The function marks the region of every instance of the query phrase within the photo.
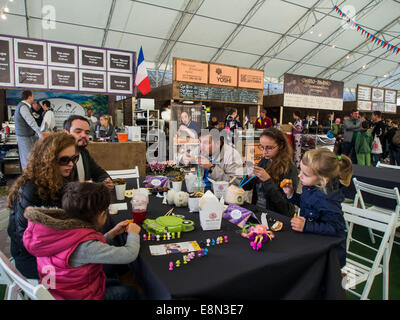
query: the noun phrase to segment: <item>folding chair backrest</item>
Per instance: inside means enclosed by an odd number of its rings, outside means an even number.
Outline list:
[[[376,166],[377,167],[384,168],[399,169],[400,169],[400,166],[392,165],[388,164],[384,164],[379,161],[378,162]]]
[[[139,170],[137,165],[134,169],[118,170],[107,170],[107,172],[113,180],[114,179],[121,178],[125,179],[136,178],[137,182],[137,186],[139,189]]]
[[[385,251],[386,247],[390,245],[389,241],[392,241],[395,228],[399,215],[398,211],[390,215],[377,211],[367,209],[357,208],[349,204],[342,203],[342,209],[344,214],[344,218],[346,222],[383,232],[382,240],[373,263],[373,268],[377,268],[381,261],[383,255]],[[360,257],[356,254],[355,254],[348,250],[348,254]],[[367,261],[369,259],[363,259]],[[359,241],[356,242],[360,243]],[[368,247],[367,245],[364,246]]]
[[[396,200],[397,205],[395,211],[400,211],[400,196],[398,188],[396,187],[392,189],[388,188],[380,187],[363,182],[359,181],[355,178],[353,178],[354,185],[355,187],[356,193],[354,201],[354,205],[357,206],[359,200],[360,201],[361,207],[365,209],[365,204],[362,195],[361,191],[366,192],[372,194],[376,196],[384,197],[390,199]]]
[[[19,296],[22,300],[23,296],[19,295],[20,291],[24,292],[30,299],[35,300],[54,300],[54,298],[49,292],[43,285],[39,285],[35,286],[30,283],[14,266],[4,254],[4,253],[0,251],[0,275],[3,282],[7,285],[6,296],[5,298],[8,300],[17,300]]]

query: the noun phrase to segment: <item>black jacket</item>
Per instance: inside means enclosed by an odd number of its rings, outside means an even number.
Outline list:
[[[264,182],[261,182],[258,178],[254,178],[254,179],[245,185],[244,185],[243,189],[248,190],[254,189],[253,190],[252,204],[256,205],[258,196],[256,186],[257,183],[262,183],[262,184],[264,191],[264,196],[266,200],[266,209],[288,216],[293,216],[295,209],[294,205],[290,203],[287,199],[286,195],[280,187],[280,186],[275,183],[272,178]],[[291,179],[293,183],[294,190],[297,190],[298,182],[298,175],[297,170],[294,164],[291,164],[288,172],[280,178],[280,182],[284,179]],[[265,169],[270,161],[264,158],[258,163],[258,166]]]
[[[85,175],[85,180],[92,180],[92,181],[97,183],[102,182],[106,179],[110,177],[109,176],[106,171],[97,164],[95,160],[91,157],[89,152],[87,149],[83,149],[80,153],[80,157],[82,158]],[[71,175],[71,180],[75,181],[79,180],[78,173],[76,166],[75,167]]]
[[[13,206],[10,210],[9,222],[7,231],[11,241],[10,248],[11,254],[15,260],[17,268],[26,278],[38,278],[37,266],[35,257],[28,253],[23,244],[23,235],[28,223],[27,219],[24,216],[25,209],[30,206],[39,207],[61,207],[61,196],[62,192],[60,192],[60,196],[56,202],[51,200],[45,201],[39,198],[37,191],[38,189],[34,182],[28,181],[19,189],[19,197],[14,202]]]

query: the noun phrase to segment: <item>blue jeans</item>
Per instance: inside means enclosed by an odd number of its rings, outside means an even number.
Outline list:
[[[390,154],[390,163],[391,165],[395,165],[400,166],[400,149],[395,150],[391,149],[389,150]]]
[[[377,154],[371,153],[371,161],[373,166],[376,166],[377,162],[380,161],[382,154],[383,153]]]
[[[106,279],[106,289],[105,296],[104,300],[139,300],[139,294],[136,288],[132,286],[122,285],[121,285],[119,281],[115,279]]]

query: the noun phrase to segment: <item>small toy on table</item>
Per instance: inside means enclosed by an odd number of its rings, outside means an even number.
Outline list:
[[[129,219],[125,221],[128,222],[128,223],[125,228],[125,231],[129,230],[128,229],[128,227],[130,223],[134,223],[134,220],[133,219]]]
[[[252,246],[253,250],[259,251],[259,250],[262,246],[262,244],[273,239],[274,235],[272,231],[268,230],[267,227],[261,224],[257,224],[259,225],[249,225],[249,227],[245,227],[242,231],[242,236],[247,238],[251,241],[250,244]]]

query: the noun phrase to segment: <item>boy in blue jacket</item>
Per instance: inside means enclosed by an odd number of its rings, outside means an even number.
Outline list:
[[[301,195],[294,192],[293,187],[290,183],[286,185],[282,188],[290,202],[296,205],[300,208],[300,214],[291,219],[291,225],[293,230],[300,232],[305,232],[333,236],[340,236],[345,238],[337,248],[340,266],[344,267],[346,260],[345,224],[341,204],[344,200],[343,187],[349,185],[353,171],[351,160],[346,155],[337,156],[330,150],[323,148],[308,151],[303,157],[300,166],[300,171],[299,178],[303,186]]]

